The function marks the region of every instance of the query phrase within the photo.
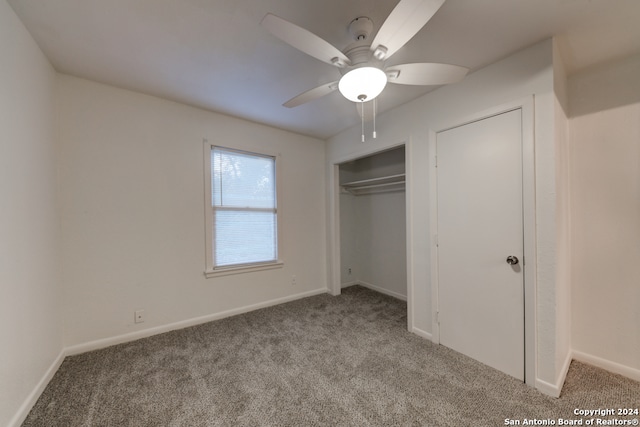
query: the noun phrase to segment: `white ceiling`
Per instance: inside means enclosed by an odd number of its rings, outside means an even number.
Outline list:
[[[360,121],[354,106],[337,92],[293,109],[283,108],[282,103],[304,91],[339,78],[338,70],[298,51],[268,33],[259,23],[267,12],[272,12],[311,31],[341,49],[352,42],[346,28],[351,20],[360,16],[371,17],[377,30],[398,0],[174,0],[8,0],[57,71],[169,99],[324,139]],[[640,51],[640,0],[447,0],[428,24],[403,48],[388,61],[388,65],[413,62],[442,62],[465,66],[475,70],[546,38],[556,35],[569,74],[596,64],[617,59]],[[379,98],[379,110],[383,111],[409,101],[433,89],[429,87],[389,85]]]

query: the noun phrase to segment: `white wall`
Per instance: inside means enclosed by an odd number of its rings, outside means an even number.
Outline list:
[[[377,123],[378,139],[360,143],[360,127],[351,128],[329,140],[327,150],[328,168],[339,159],[385,148],[403,141],[410,141],[411,154],[407,168],[410,172],[410,188],[407,194],[411,206],[409,214],[412,232],[410,260],[412,265],[409,278],[414,281],[413,306],[413,319],[416,332],[428,337],[432,331],[431,291],[430,274],[431,241],[429,227],[429,185],[428,150],[429,132],[441,129],[444,124],[450,124],[487,109],[535,94],[536,202],[537,242],[537,379],[555,386],[560,368],[556,364],[556,206],[554,104],[553,83],[553,42],[548,39],[470,75],[462,82],[436,90],[411,102],[380,115]],[[329,233],[330,246],[334,236]],[[379,103],[384,104],[384,92]]]
[[[406,274],[406,231],[405,222],[406,210],[405,192],[400,191],[388,193],[366,194],[357,196],[341,195],[341,257],[342,285],[350,285],[355,282],[398,298],[405,299],[407,295]],[[352,272],[348,273],[350,267]]]
[[[0,426],[18,424],[26,414],[42,381],[57,365],[62,348],[61,320],[59,315],[60,283],[58,251],[59,237],[59,222],[57,207],[54,101],[55,91],[55,72],[5,0],[0,1],[0,167],[0,274]]]
[[[405,225],[406,209],[405,192],[392,192],[358,196],[356,201],[357,233],[358,258],[359,274],[358,278],[360,282],[373,288],[397,298],[406,299],[407,293],[406,256],[406,229]]]
[[[348,193],[341,193],[339,197],[340,219],[340,261],[341,265],[340,278],[341,287],[344,287],[356,284],[360,275],[360,268],[358,258],[357,223],[358,219],[355,213],[357,200],[355,196]]]
[[[63,242],[63,271],[65,287],[65,344],[77,351],[118,341],[124,334],[148,331],[197,318],[305,293],[326,291],[325,200],[324,142],[314,139],[144,95],[67,76],[60,76],[60,169]],[[279,208],[282,230],[281,255],[285,268],[205,279],[203,138],[231,148],[240,142],[282,153],[282,204]],[[135,325],[133,315],[135,309],[145,309],[146,321]],[[292,275],[296,275],[296,285],[292,286]]]
[[[556,340],[556,351],[555,360],[557,377],[555,383],[562,384],[571,361],[571,229],[570,165],[569,131],[568,116],[569,104],[566,72],[556,43],[554,43],[553,55],[554,77],[554,125],[555,149],[556,199],[557,248],[556,289]]]
[[[570,111],[572,225],[572,271],[573,285],[572,294],[573,316],[572,341],[575,357],[640,380],[640,123],[640,54],[618,62],[597,67],[573,76],[569,79]]]

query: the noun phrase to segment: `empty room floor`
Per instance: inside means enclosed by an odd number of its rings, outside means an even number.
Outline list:
[[[67,358],[24,422],[24,426],[423,426],[495,426],[532,420],[576,419],[585,422],[590,418],[632,420],[639,416],[587,416],[574,414],[575,409],[638,408],[640,400],[640,383],[573,361],[560,399],[551,398],[509,376],[453,351],[412,334],[406,330],[406,303],[358,286],[352,286],[337,297],[324,294]]]

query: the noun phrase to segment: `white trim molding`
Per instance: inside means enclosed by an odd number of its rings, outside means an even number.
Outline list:
[[[341,284],[341,289],[344,289],[349,287],[354,286],[359,284],[359,282],[355,281],[349,281],[351,282],[346,282]]]
[[[379,293],[384,294],[403,301],[408,301],[407,296],[393,291],[388,290],[384,288],[371,284],[367,282],[356,280],[357,281],[346,282],[341,284],[341,289],[343,289],[357,285],[367,288]]]
[[[572,354],[574,360],[594,366],[608,371],[617,374],[624,376],[633,380],[640,381],[640,369],[633,368],[628,366],[579,351],[573,350]]]
[[[392,291],[386,289],[372,284],[367,282],[361,281],[357,281],[359,282],[353,283],[359,285],[372,290],[392,297],[403,301],[407,301],[407,296],[396,292]]]
[[[280,260],[268,263],[252,265],[246,265],[239,267],[223,268],[215,269],[211,271],[205,271],[205,277],[208,278],[238,274],[243,273],[260,271],[281,268],[284,266],[284,262]]]
[[[552,384],[540,379],[536,379],[535,384],[535,388],[542,393],[551,397],[559,398],[561,392],[561,388],[556,384]]]
[[[535,385],[536,389],[541,392],[552,397],[558,398],[560,396],[572,359],[572,353],[573,352],[569,351],[561,368],[557,379],[556,380],[555,384],[552,384],[543,380],[536,378]]]
[[[288,302],[316,295],[327,293],[326,287],[314,290],[300,293],[245,306],[220,312],[194,318],[172,323],[138,331],[71,346],[66,349],[67,355],[74,355],[140,339],[167,332],[201,324],[221,319]]]
[[[540,379],[536,379],[536,387],[539,391],[552,397],[559,397],[568,373],[571,363],[574,360],[583,363],[629,378],[633,380],[640,381],[640,370],[579,351],[575,350],[571,350],[568,354],[561,368],[555,385]]]
[[[24,401],[15,415],[9,422],[8,427],[18,427],[22,424],[37,401],[67,356],[71,356],[128,342],[175,330],[181,329],[268,307],[308,297],[327,293],[329,289],[322,288],[274,299],[221,312],[164,325],[130,333],[88,342],[63,348],[34,388]]]
[[[25,420],[33,407],[63,362],[67,354],[66,349],[63,348],[32,391],[31,391],[14,416],[9,422],[8,427],[19,427]]]
[[[431,333],[425,331],[418,328],[414,326],[410,332],[411,332],[419,336],[428,340],[433,341],[433,337]]]
[[[415,299],[416,288],[415,290],[416,283],[414,271],[414,252],[413,248],[414,242],[414,198],[413,194],[414,188],[414,175],[412,159],[414,158],[414,149],[413,136],[409,136],[406,140],[405,145],[405,219],[406,241],[405,245],[406,261],[406,291],[407,311],[407,330],[412,333],[415,329],[416,297]]]

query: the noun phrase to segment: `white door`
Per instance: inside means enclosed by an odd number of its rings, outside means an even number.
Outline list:
[[[522,112],[518,109],[438,133],[436,151],[437,159],[438,311],[440,343],[510,375],[524,381],[524,297],[523,250],[522,163]],[[518,257],[518,264],[508,264],[507,257]]]

